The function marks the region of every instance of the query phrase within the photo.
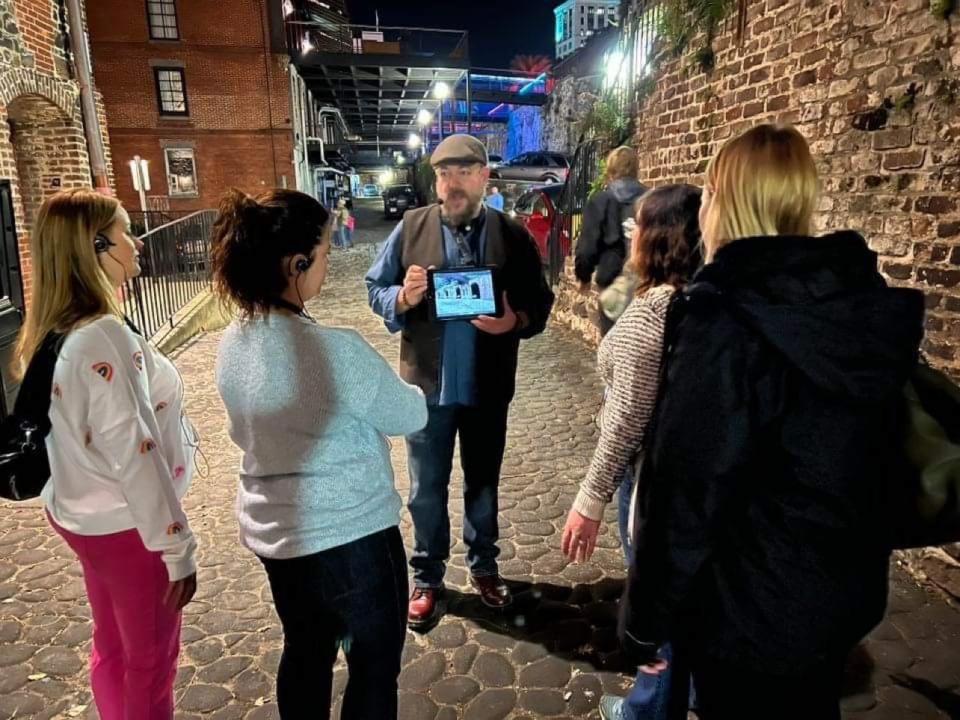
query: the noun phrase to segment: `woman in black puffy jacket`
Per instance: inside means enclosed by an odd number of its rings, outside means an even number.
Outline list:
[[[838,719],[843,664],[849,651],[881,618],[886,607],[889,548],[882,529],[882,475],[897,448],[896,423],[906,379],[916,362],[923,324],[923,296],[915,290],[888,288],[877,270],[877,256],[855,232],[810,236],[819,180],[807,143],[795,129],[764,124],[725,144],[708,167],[700,219],[708,262],[672,308],[667,323],[665,371],[640,485],[645,494],[638,506],[636,554],[622,608],[621,638],[638,663],[649,663],[664,640],[674,641],[676,663],[690,666],[698,692],[698,709],[703,720],[768,718],[814,720]]]

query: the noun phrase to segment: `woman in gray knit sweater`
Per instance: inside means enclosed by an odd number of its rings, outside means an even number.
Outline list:
[[[406,435],[421,429],[428,419],[422,391],[401,381],[384,359],[356,331],[317,324],[306,311],[303,303],[319,294],[326,275],[331,231],[330,214],[314,199],[296,191],[274,190],[254,198],[233,190],[222,202],[213,240],[214,287],[240,309],[242,316],[225,331],[218,353],[216,381],[229,418],[229,435],[242,451],[237,506],[241,542],[258,556],[265,568],[285,637],[277,681],[278,709],[283,720],[330,717],[333,663],[342,647],[350,674],[343,701],[342,717],[363,720],[397,717],[397,683],[405,634],[407,589],[406,558],[398,528],[401,501],[394,485],[387,435]]]
[[[562,552],[572,561],[587,561],[592,555],[605,508],[620,488],[619,523],[624,554],[629,564],[631,553],[631,536],[628,528],[635,470],[642,453],[646,431],[657,399],[666,313],[674,293],[688,281],[700,264],[700,233],[698,219],[701,190],[689,185],[668,185],[646,192],[639,201],[628,269],[638,277],[637,296],[602,341],[598,353],[598,369],[607,387],[600,416],[601,435],[585,478],[570,510],[562,537]],[[639,674],[634,689],[626,699],[605,695],[601,700],[601,717],[619,720],[660,720],[666,710],[667,675],[659,676],[660,668],[648,668]]]

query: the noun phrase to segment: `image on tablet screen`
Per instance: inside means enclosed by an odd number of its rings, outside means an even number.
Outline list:
[[[487,269],[446,274],[435,274],[434,279],[437,317],[444,318],[469,317],[480,315],[496,315],[496,301],[494,293],[492,274]]]

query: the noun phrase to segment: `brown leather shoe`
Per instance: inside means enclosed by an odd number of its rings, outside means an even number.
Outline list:
[[[485,576],[471,576],[471,584],[479,593],[482,601],[486,606],[498,609],[508,607],[512,602],[513,598],[510,590],[499,575],[489,575]]]
[[[443,612],[441,598],[444,588],[415,587],[411,595],[408,607],[408,624],[411,629],[417,629],[429,626],[438,621]]]

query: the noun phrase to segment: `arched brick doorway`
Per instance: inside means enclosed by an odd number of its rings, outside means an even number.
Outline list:
[[[25,292],[28,298],[30,289],[29,254],[29,236],[38,210],[44,199],[63,188],[90,185],[86,147],[82,128],[75,118],[66,115],[62,109],[43,96],[30,94],[16,97],[6,107],[7,132],[16,170],[13,183],[21,250],[23,260]]]
[[[88,157],[75,93],[53,80],[38,81],[38,77],[20,69],[0,75],[0,217],[2,228],[0,282],[0,414],[9,410],[16,387],[9,374],[10,354],[31,291],[30,236],[37,212],[44,199],[60,189],[90,184]]]

